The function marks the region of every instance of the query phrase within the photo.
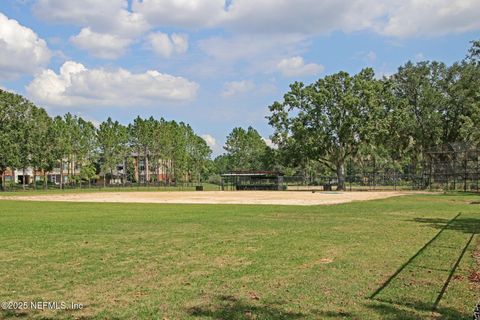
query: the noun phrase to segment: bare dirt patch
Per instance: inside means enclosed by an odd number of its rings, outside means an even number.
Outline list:
[[[343,203],[355,201],[363,201],[388,198],[391,197],[412,194],[414,192],[392,191],[366,192],[320,192],[266,191],[212,191],[196,192],[183,191],[179,192],[112,192],[84,193],[46,194],[22,196],[23,195],[7,196],[0,196],[0,200],[50,201],[83,202],[135,203],[160,203],[183,204],[251,204],[286,205],[327,205]]]

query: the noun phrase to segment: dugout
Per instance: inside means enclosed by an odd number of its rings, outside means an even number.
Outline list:
[[[286,190],[286,186],[284,184],[283,174],[278,172],[270,171],[238,171],[221,174],[221,182],[222,190],[273,190],[277,191]]]

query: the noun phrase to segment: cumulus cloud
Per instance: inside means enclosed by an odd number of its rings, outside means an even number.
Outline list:
[[[82,64],[68,60],[62,66],[58,74],[51,69],[45,70],[36,76],[27,87],[27,91],[32,100],[48,106],[60,107],[117,106],[128,106],[149,105],[164,101],[184,101],[193,99],[196,95],[199,85],[181,77],[177,77],[152,70],[142,73],[132,73],[124,69],[111,70],[99,69],[88,69]]]
[[[318,75],[320,73],[324,70],[324,67],[321,65],[313,63],[305,64],[304,59],[299,56],[294,56],[296,57],[286,58],[281,60],[277,65],[278,70],[286,77],[297,77]]]
[[[188,48],[188,36],[184,34],[177,34],[175,33],[170,36],[167,34],[159,32],[151,33],[147,38],[150,45],[154,52],[164,57],[170,57],[174,53],[181,54],[187,52]]]
[[[174,26],[190,28],[207,27],[215,26],[221,23],[227,13],[225,10],[225,0],[204,0],[200,1],[182,0],[175,1],[167,0],[133,0],[132,5],[133,11],[140,13],[153,25],[162,26]]]
[[[215,156],[219,155],[223,153],[223,148],[222,146],[215,137],[210,134],[204,134],[200,136],[206,141],[206,142],[212,151],[213,156]]]
[[[224,97],[230,97],[250,92],[251,91],[255,88],[255,84],[252,82],[247,80],[243,80],[241,81],[233,81],[225,83],[223,88],[222,95]]]
[[[375,0],[327,0],[319,1],[313,0],[283,1],[267,0],[263,1],[243,0],[234,0],[228,9],[228,18],[224,21],[236,29],[244,31],[257,31],[277,33],[284,33],[323,34],[335,31],[351,32],[363,30],[370,30],[381,34],[398,37],[424,36],[439,35],[476,30],[480,29],[480,20],[477,15],[480,10],[480,1],[474,0],[389,0],[380,2]]]
[[[150,27],[141,14],[128,11],[128,1],[124,0],[96,1],[98,0],[72,0],[68,1],[60,0],[39,0],[34,7],[34,11],[37,16],[44,20],[56,23],[60,23],[71,24],[83,27],[79,34],[70,38],[70,41],[79,48],[86,50],[94,56],[109,59],[114,59],[123,54],[126,48],[133,42],[135,38],[147,31]]]
[[[442,35],[452,33],[458,33],[480,29],[480,20],[478,17],[480,10],[480,1],[474,0],[439,0],[435,1],[421,0],[407,0],[403,1],[396,1],[387,8],[388,18],[386,22],[383,26],[377,27],[377,32],[387,35],[399,37]]]
[[[201,2],[184,0],[177,1],[163,0],[133,0],[132,9],[136,12],[141,13],[152,25],[171,26],[186,28],[197,28],[202,27],[225,26],[238,31],[255,31],[279,33],[322,33],[337,29],[352,29],[356,30],[369,26],[371,18],[381,13],[382,6],[373,0],[362,0],[354,2],[347,0],[325,0],[320,2],[313,0],[286,1],[270,0],[257,1],[251,0],[235,0],[231,1],[217,0],[205,0]]]
[[[10,78],[23,74],[29,74],[33,73],[40,67],[47,64],[51,58],[51,53],[45,41],[39,37],[35,32],[30,29],[19,24],[16,20],[10,19],[1,13],[0,14],[0,77]]]
[[[70,40],[74,45],[89,52],[94,56],[105,59],[115,59],[123,54],[132,41],[129,39],[123,38],[117,35],[98,33],[94,32],[88,27],[82,29],[80,33],[76,36],[72,36]]]
[[[477,17],[480,10],[480,2],[475,0],[388,0],[380,2],[375,0],[307,0],[289,1],[267,0],[258,1],[250,0],[205,0],[201,2],[185,0],[174,1],[166,0],[134,0],[132,4],[133,11],[143,15],[150,24],[160,26],[171,26],[183,28],[224,27],[243,33],[274,33],[324,34],[334,31],[352,32],[363,30],[369,30],[382,34],[399,37],[453,33],[480,29],[480,22]]]
[[[294,34],[276,35],[248,34],[242,34],[230,38],[216,37],[212,37],[198,41],[197,46],[209,57],[214,58],[214,62],[218,64],[224,63],[228,64],[233,62],[244,61],[249,65],[254,66],[254,72],[270,72],[275,66],[271,65],[274,60],[279,59],[284,56],[295,55],[307,45],[305,42],[306,36]]]
[[[128,0],[111,0],[107,1],[89,0],[72,0],[68,1],[60,0],[38,0],[34,7],[34,13],[43,20],[58,23],[72,24],[83,27],[89,27],[96,32],[115,34],[125,36],[136,36],[142,34],[150,27],[141,14],[128,11]]]
[[[321,1],[311,0],[287,1],[266,0],[262,1],[244,0],[238,0],[232,2],[228,9],[228,16],[224,23],[237,30],[251,32],[255,30],[270,33],[291,33],[314,34],[324,34],[336,30],[348,32],[360,30],[370,27],[375,19],[383,13],[383,5],[373,0],[325,0]]]
[[[210,148],[212,149],[216,147],[217,147],[217,142],[215,138],[212,135],[208,134],[204,134],[200,136],[205,140],[205,141]]]

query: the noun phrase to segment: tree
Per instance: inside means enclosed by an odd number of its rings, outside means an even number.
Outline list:
[[[150,168],[149,160],[151,156],[150,150],[154,142],[154,132],[156,124],[153,118],[148,119],[144,119],[137,117],[132,124],[128,125],[128,132],[130,139],[130,145],[136,153],[137,157],[136,170],[140,176],[139,162],[143,156],[145,166],[145,182],[148,183],[150,182],[149,168]]]
[[[105,122],[101,123],[97,131],[98,144],[101,154],[102,162],[101,169],[103,173],[104,183],[104,187],[106,184],[106,173],[109,172],[112,176],[114,170],[116,170],[117,166],[124,161],[126,154],[128,151],[128,141],[127,128],[116,121],[115,122],[109,117]]]
[[[412,158],[415,166],[423,160],[425,151],[433,146],[442,143],[442,131],[443,125],[441,113],[441,106],[446,105],[445,95],[442,93],[440,83],[444,79],[446,71],[446,67],[444,64],[435,62],[420,62],[415,65],[410,62],[399,68],[397,73],[392,76],[393,88],[395,96],[406,108],[407,114],[411,116],[407,119],[402,124],[410,127],[407,129],[411,132]]]
[[[272,139],[279,147],[291,151],[298,151],[303,159],[299,159],[298,155],[292,155],[299,161],[306,162],[310,160],[318,161],[337,174],[338,190],[345,190],[345,163],[348,158],[355,157],[361,144],[372,139],[380,105],[379,94],[382,83],[374,78],[374,73],[372,69],[365,69],[353,77],[344,71],[324,78],[309,86],[297,82],[292,84],[282,103],[278,102],[269,107],[272,114],[268,117],[270,124],[276,129]]]
[[[202,173],[206,170],[206,166],[212,152],[210,148],[207,144],[205,140],[199,136],[194,134],[192,129],[190,132],[189,147],[189,163],[190,177],[198,182],[201,182]]]
[[[64,168],[65,160],[70,153],[70,141],[68,133],[68,129],[66,124],[63,118],[57,115],[53,120],[52,126],[51,130],[54,137],[55,137],[54,142],[53,154],[59,168],[60,172],[60,189],[64,189]]]
[[[20,96],[0,89],[0,172],[2,180],[2,190],[6,189],[5,173],[7,168],[14,169],[19,165],[19,148],[20,146],[18,142],[18,129],[20,125],[19,119],[20,111],[18,106],[25,103],[24,99]]]
[[[52,170],[55,164],[54,150],[55,146],[55,140],[54,133],[52,129],[52,120],[44,109],[35,109],[33,115],[34,121],[32,129],[33,133],[33,142],[31,152],[31,163],[33,171],[33,178],[34,188],[36,188],[36,171],[39,170],[43,171],[43,176],[44,188],[47,189],[47,172]]]
[[[91,122],[85,120],[77,116],[75,126],[78,133],[78,138],[73,141],[72,151],[74,155],[75,163],[73,167],[73,175],[75,176],[77,167],[80,167],[80,171],[81,173],[84,167],[90,167],[96,156],[95,150],[97,146],[96,135],[96,130],[94,126]],[[94,176],[89,175],[89,182]]]
[[[27,182],[27,170],[32,164],[32,158],[36,142],[35,139],[35,133],[34,129],[35,125],[35,115],[37,108],[30,102],[22,97],[20,97],[16,106],[17,116],[18,121],[16,126],[17,134],[16,141],[19,145],[18,152],[18,164],[22,171],[22,188],[25,189]]]
[[[265,141],[263,140],[261,136],[254,128],[250,127],[246,130],[240,127],[235,127],[228,136],[224,148],[227,152],[226,154],[229,160],[229,170],[259,170],[266,169],[263,162],[265,154],[268,148]]]
[[[97,178],[96,172],[96,168],[91,164],[87,165],[84,165],[81,170],[80,175],[81,179],[84,180],[88,181],[88,185],[90,188],[91,184],[91,180]]]
[[[472,44],[471,47],[468,52],[466,59],[468,62],[472,62],[477,64],[480,63],[480,40],[476,40],[469,42]]]

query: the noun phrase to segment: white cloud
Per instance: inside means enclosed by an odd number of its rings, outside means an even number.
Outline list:
[[[349,30],[359,30],[370,26],[372,19],[382,13],[382,6],[373,0],[358,0],[354,2],[347,0],[325,0],[321,1],[311,0],[288,1],[268,0],[257,1],[251,0],[235,0],[231,1],[219,0],[205,0],[201,1],[183,0],[174,1],[168,0],[134,0],[132,4],[133,11],[140,13],[153,25],[162,26],[172,26],[184,28],[191,28],[224,26],[234,30],[246,32],[279,33],[325,33],[336,29]]]
[[[124,53],[125,49],[133,42],[135,38],[147,31],[150,27],[141,14],[128,11],[128,0],[111,0],[107,1],[87,0],[72,0],[68,1],[60,0],[39,0],[34,7],[34,11],[37,16],[44,20],[56,23],[72,24],[83,27],[79,34],[70,38],[70,41],[78,47],[87,51],[94,56],[109,59],[113,59],[117,58]]]
[[[150,105],[154,103],[169,101],[184,101],[193,99],[196,95],[199,85],[184,78],[161,73],[151,70],[144,73],[134,74],[124,69],[111,70],[99,69],[87,69],[84,65],[71,61],[67,61],[62,66],[58,74],[49,69],[37,75],[27,87],[28,94],[34,101],[48,106],[63,107],[74,106],[78,107],[99,106],[129,106]]]
[[[320,34],[328,33],[338,29],[347,32],[362,30],[371,27],[373,20],[383,13],[383,5],[373,0],[325,0],[321,1],[313,0],[284,1],[272,0],[255,1],[251,0],[234,0],[228,9],[228,15],[224,22],[234,29],[248,32],[259,31],[266,33],[287,33]]]
[[[198,41],[195,45],[207,56],[203,63],[196,64],[194,72],[205,77],[210,77],[212,73],[227,75],[230,77],[236,77],[240,76],[238,71],[241,70],[242,77],[249,77],[260,73],[269,74],[277,70],[275,62],[286,56],[294,56],[302,53],[308,45],[305,36],[294,34],[273,34],[269,35],[259,34],[239,34],[230,38],[216,37],[212,37]]]
[[[258,60],[267,55],[269,59],[278,52],[284,53],[287,52],[295,52],[299,46],[302,47],[305,36],[294,34],[274,35],[248,34],[244,34],[230,38],[214,37],[201,40],[198,43],[199,48],[209,56],[219,60],[228,61],[232,61],[244,59],[249,60],[253,59]]]
[[[29,74],[33,73],[40,67],[47,64],[50,61],[51,53],[45,41],[39,37],[35,32],[28,28],[21,25],[15,20],[11,19],[0,13],[0,78],[6,78],[15,77],[24,74]]]
[[[147,38],[150,45],[154,52],[164,57],[170,57],[174,52],[178,54],[185,53],[188,49],[188,36],[184,34],[177,34],[175,33],[170,36],[164,33],[157,32],[155,33],[151,33]]]
[[[94,32],[88,27],[82,29],[80,33],[76,36],[72,36],[70,40],[74,45],[89,52],[94,56],[105,59],[115,59],[122,55],[131,42],[130,39],[123,38],[117,35],[98,33]]]
[[[212,135],[208,134],[204,134],[200,137],[203,138],[209,147],[212,149],[216,147],[217,147],[217,142],[215,138]]]
[[[152,25],[184,28],[225,27],[230,30],[253,34],[264,33],[318,35],[335,31],[350,32],[368,30],[386,35],[398,37],[436,35],[476,30],[480,29],[480,20],[477,15],[480,10],[480,0],[387,0],[383,1],[369,0],[300,0],[296,1],[276,0],[234,0],[230,1],[214,0],[193,1],[189,0],[134,0],[132,4],[133,11],[142,14]]]
[[[255,88],[255,84],[252,82],[247,80],[243,80],[241,81],[233,81],[225,83],[223,88],[222,95],[224,97],[230,97],[250,92],[251,91]]]
[[[175,33],[171,35],[171,40],[177,53],[183,53],[187,52],[189,46],[188,41],[188,36],[185,34],[177,34]]]
[[[130,37],[137,36],[148,30],[149,26],[141,14],[128,11],[128,0],[111,0],[107,1],[89,0],[38,0],[34,7],[35,14],[44,20],[56,23],[61,23],[72,24],[83,27],[89,27],[96,32],[101,33],[108,33]]]
[[[321,65],[313,63],[305,64],[304,59],[299,56],[294,56],[296,57],[286,58],[281,60],[277,65],[278,70],[286,77],[293,77],[312,76],[317,75],[323,71],[324,67]]]
[[[133,11],[140,13],[153,25],[162,26],[174,26],[192,28],[205,27],[209,27],[217,25],[223,20],[226,14],[225,7],[225,0],[204,0],[200,1],[190,0],[178,0],[174,1],[168,0],[133,0],[132,5]]]
[[[262,137],[262,139],[266,144],[269,147],[275,149],[277,148],[277,145],[273,143],[271,139]]]
[[[210,134],[204,134],[200,136],[206,141],[206,142],[212,151],[213,156],[216,156],[222,154],[224,150],[222,146],[215,137],[214,137]]]
[[[380,24],[380,28],[377,27],[377,31],[382,34],[398,37],[425,36],[434,36],[454,33],[458,33],[480,29],[480,21],[479,17],[480,9],[480,1],[476,0],[438,0],[434,1],[422,0],[406,0],[402,1],[392,1],[387,10],[388,18],[385,25]]]

